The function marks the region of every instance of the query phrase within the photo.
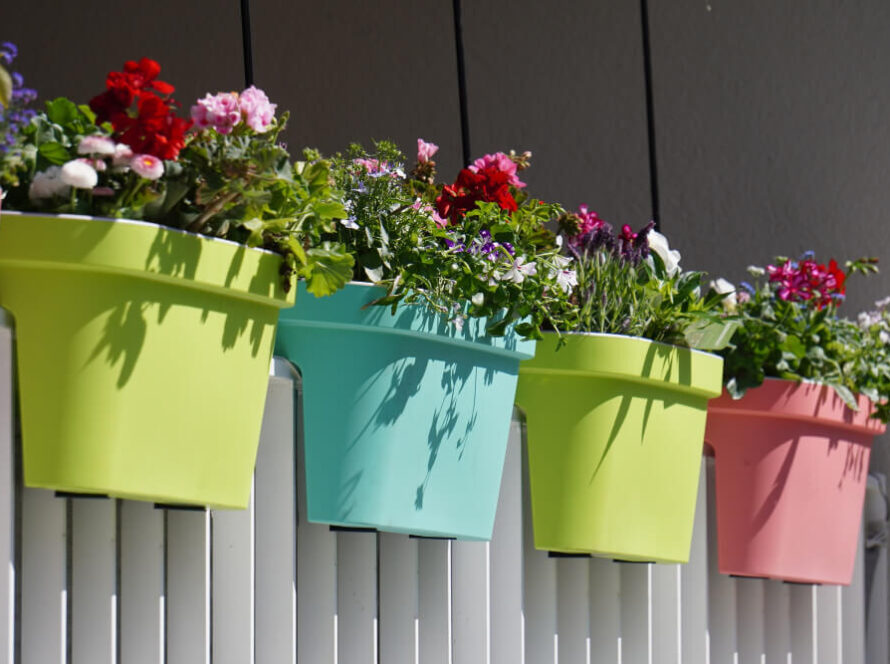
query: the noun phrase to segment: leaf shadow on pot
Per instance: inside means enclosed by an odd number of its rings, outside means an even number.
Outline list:
[[[242,246],[236,248],[227,267],[227,273],[217,287],[203,283],[197,276],[204,239],[159,228],[145,258],[145,277],[116,275],[111,279],[100,274],[96,288],[84,289],[92,294],[84,323],[98,316],[105,316],[102,334],[87,360],[88,364],[103,356],[110,365],[120,367],[117,388],[123,388],[131,379],[146,341],[157,327],[163,325],[174,308],[193,311],[194,315],[187,313],[178,316],[178,344],[199,343],[218,343],[224,352],[233,349],[245,335],[249,334],[250,352],[254,358],[259,354],[265,337],[271,338],[277,318],[277,309],[270,307],[261,310],[225,294],[221,287],[229,287],[242,269],[247,249]],[[190,341],[186,332],[193,326],[220,325],[210,321],[211,317],[222,317],[221,334],[215,338],[201,337]],[[260,292],[269,279],[256,272],[250,282],[250,292]]]
[[[656,402],[660,402],[663,408],[669,408],[675,405],[688,405],[690,397],[684,393],[676,391],[676,386],[691,387],[693,383],[691,355],[687,352],[678,352],[675,348],[662,344],[651,343],[648,347],[640,376],[622,380],[615,379],[616,393],[620,394],[620,404],[607,440],[599,460],[591,475],[589,484],[594,482],[616,440],[622,432],[626,430],[628,414],[635,399],[646,401],[640,425],[639,444],[644,444],[653,408]],[[662,360],[662,371],[654,376],[656,358]],[[660,386],[671,382],[676,371],[676,382],[666,387]],[[609,395],[601,401],[608,401],[615,396]]]

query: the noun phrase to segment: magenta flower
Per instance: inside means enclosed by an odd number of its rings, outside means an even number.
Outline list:
[[[245,122],[250,128],[259,133],[264,133],[270,128],[274,120],[275,112],[277,105],[271,103],[266,94],[261,90],[252,85],[240,94],[240,108],[244,115]]]
[[[490,167],[495,168],[508,176],[507,183],[513,186],[521,188],[527,185],[518,179],[517,174],[517,165],[509,156],[502,152],[498,152],[494,154],[487,154],[482,157],[475,160],[472,165],[468,166],[469,170],[475,173]]]
[[[424,141],[423,139],[419,138],[417,140],[417,159],[418,163],[424,163],[429,162],[439,149],[439,146],[433,143]]]
[[[234,93],[220,93],[214,96],[207,93],[205,98],[197,101],[196,105],[191,107],[191,116],[196,126],[203,129],[211,128],[222,134],[230,134],[234,127],[241,122],[242,114],[238,95]]]

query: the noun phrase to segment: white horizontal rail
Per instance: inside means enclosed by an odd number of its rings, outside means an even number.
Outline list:
[[[865,663],[864,553],[860,550],[854,582],[849,588],[803,586],[728,577],[717,572],[710,464],[704,459],[690,562],[686,565],[628,564],[583,557],[554,558],[533,549],[521,419],[512,424],[494,536],[490,543],[414,539],[403,535],[331,531],[327,526],[307,523],[300,467],[299,378],[278,362],[270,383],[250,509],[240,512],[166,510],[128,501],[57,497],[51,492],[16,487],[11,331],[0,325],[0,556],[9,573],[0,575],[0,664],[94,663],[381,664],[614,664],[721,664],[770,663],[861,664]]]

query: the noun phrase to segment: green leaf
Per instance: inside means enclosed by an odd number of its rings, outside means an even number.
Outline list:
[[[313,208],[317,216],[322,219],[346,219],[348,215],[342,204],[338,202],[317,203]]]
[[[807,349],[804,343],[800,339],[800,338],[794,335],[788,335],[782,343],[780,348],[783,350],[793,354],[793,356],[799,359],[805,357],[807,353]]]
[[[46,110],[47,116],[51,122],[63,126],[67,125],[74,121],[78,116],[78,109],[76,105],[68,99],[61,97],[46,103]]]
[[[686,328],[684,335],[685,339],[689,346],[695,349],[716,351],[727,347],[736,331],[742,326],[738,320],[724,320],[715,321],[702,318],[695,321]]]
[[[314,248],[307,251],[307,265],[300,271],[306,280],[307,290],[314,295],[318,297],[332,294],[341,288],[349,281],[353,274],[354,260],[351,255],[335,250],[320,248]]]
[[[38,145],[38,153],[51,164],[60,165],[68,162],[71,158],[68,151],[64,146],[57,142],[49,142]]]
[[[0,66],[0,106],[5,108],[9,106],[10,101],[12,94],[12,78],[4,67]]]
[[[857,399],[851,390],[842,384],[836,383],[828,383],[829,386],[833,388],[836,393],[852,411],[859,411]]]

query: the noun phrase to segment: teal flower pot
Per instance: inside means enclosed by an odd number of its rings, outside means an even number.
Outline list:
[[[512,332],[501,338],[485,336],[485,320],[467,320],[461,331],[421,306],[400,306],[393,316],[389,307],[364,306],[385,293],[379,287],[353,283],[326,299],[299,292],[297,307],[282,311],[275,353],[286,357],[301,371],[303,386],[306,488],[309,521],[335,525],[430,536],[480,540],[491,539],[520,361],[534,356],[534,342],[522,340]]]

